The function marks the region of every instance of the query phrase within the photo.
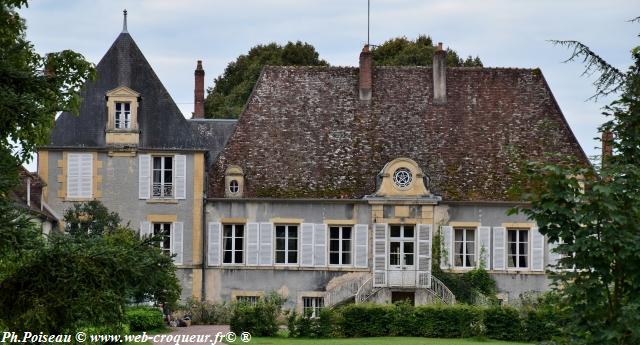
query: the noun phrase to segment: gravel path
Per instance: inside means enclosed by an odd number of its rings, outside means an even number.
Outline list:
[[[180,345],[210,345],[215,341],[216,335],[219,332],[224,335],[229,331],[229,325],[195,325],[197,326],[183,327],[179,327],[173,328],[171,332],[158,335],[160,337],[165,335],[165,341],[154,342],[154,345],[176,345],[176,340],[175,336],[181,336],[178,340]],[[183,341],[182,336],[188,337],[194,335],[193,339],[200,335],[201,340],[206,340],[201,342],[184,340]],[[208,335],[210,336],[207,340],[203,339]],[[220,344],[222,339],[218,339],[218,344]]]

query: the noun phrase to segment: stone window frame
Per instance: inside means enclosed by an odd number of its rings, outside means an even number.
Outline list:
[[[526,271],[531,270],[531,242],[532,230],[530,227],[518,226],[511,226],[509,227],[505,227],[505,246],[506,244],[505,253],[506,260],[505,265],[505,269],[513,271]],[[527,239],[526,246],[527,251],[526,256],[526,261],[527,266],[523,267],[519,266],[520,261],[520,257],[523,256],[520,252],[520,245],[521,243],[519,235],[520,231],[527,231],[526,241]],[[516,242],[509,242],[509,231],[518,231],[516,239]],[[516,254],[510,254],[510,243],[516,243]],[[511,267],[509,265],[510,257],[515,255],[516,259],[515,266]]]
[[[327,248],[328,258],[328,266],[337,266],[348,267],[354,265],[354,250],[355,234],[355,230],[353,225],[345,224],[331,224],[327,225],[328,229],[328,244]],[[343,245],[344,238],[343,237],[343,231],[346,227],[351,229],[351,237],[349,238],[350,244],[348,250],[350,262],[346,264],[343,261],[343,255],[345,252]],[[339,234],[338,238],[339,246],[338,251],[331,251],[331,241],[336,239],[331,236],[331,228],[338,228]],[[331,263],[331,253],[338,253],[339,263]]]
[[[230,165],[225,171],[225,181],[224,185],[225,191],[225,196],[229,198],[239,198],[243,197],[244,187],[244,174],[242,168],[238,166],[234,165]],[[237,184],[237,189],[234,193],[232,190],[232,183],[234,180]]]
[[[473,269],[478,267],[478,262],[479,254],[477,249],[478,243],[478,228],[470,226],[453,226],[452,233],[453,258],[452,267],[456,269]],[[456,234],[457,230],[463,230],[463,254],[458,254],[456,246],[456,243],[461,241],[456,241]],[[474,251],[472,255],[465,252],[467,248],[466,244],[472,241],[467,240],[467,231],[473,231],[474,235],[472,247]],[[456,265],[456,255],[463,255],[462,265]],[[466,265],[466,261],[464,257],[472,256],[474,261],[472,265]]]
[[[160,154],[156,155],[151,155],[151,176],[150,180],[151,186],[151,192],[150,199],[175,199],[175,181],[176,177],[175,156],[173,155],[163,155]],[[165,173],[169,170],[165,168],[166,158],[171,158],[171,181],[170,185],[171,189],[171,195],[164,195],[163,191],[167,184],[164,180]],[[157,170],[154,163],[156,158],[160,158],[161,163],[160,172],[160,182],[158,183],[155,182],[155,171]],[[160,190],[160,195],[156,195],[154,189],[156,184],[159,184]]]
[[[172,255],[171,250],[172,246],[171,245],[171,231],[173,227],[173,222],[159,221],[151,222],[151,227],[152,227],[151,231],[153,236],[159,235],[158,230],[163,230],[164,232],[162,241],[160,241],[159,246],[163,253],[170,256]],[[165,229],[161,229],[164,225]],[[160,226],[157,229],[156,226]]]
[[[222,256],[221,261],[222,265],[228,266],[239,265],[245,265],[246,259],[246,224],[242,223],[222,223],[222,246]],[[226,239],[231,238],[232,244],[232,249],[227,251],[226,246]],[[225,262],[225,252],[231,251],[231,262]],[[242,237],[236,236],[236,232],[237,226],[242,226]],[[225,230],[229,225],[232,231],[231,236],[225,236]],[[242,245],[240,249],[236,249],[236,242],[237,238],[242,240]],[[236,262],[236,252],[240,252],[242,256],[241,262]]]
[[[125,86],[121,86],[107,92],[106,94],[108,115],[107,128],[107,132],[128,132],[133,131],[137,132],[138,128],[138,110],[139,104],[138,100],[140,96],[139,93]],[[128,128],[116,128],[115,124],[116,106],[117,103],[128,103],[130,106],[130,113],[131,111],[130,120],[131,126]]]
[[[302,315],[306,315],[305,314],[307,310],[311,310],[310,318],[318,318],[321,309],[326,307],[325,304],[325,297],[316,295],[305,294],[300,297],[300,310]]]
[[[132,125],[132,119],[131,102],[115,102],[114,128],[116,130],[127,130],[131,129]],[[124,121],[124,125],[119,125]],[[128,105],[129,109],[127,111],[126,108]],[[124,118],[120,119],[120,117],[121,116]]]
[[[274,255],[273,260],[273,264],[276,266],[300,266],[300,247],[301,243],[300,232],[301,224],[297,223],[273,223],[273,241],[274,239],[273,247],[273,251]],[[283,226],[285,227],[285,235],[284,240],[285,246],[283,250],[278,250],[278,239],[284,239],[277,236],[278,227]],[[296,245],[295,249],[289,248],[289,240],[291,239],[289,235],[289,228],[294,226],[296,227]],[[286,262],[277,262],[278,258],[277,255],[279,251],[284,251],[285,255],[284,258]],[[296,254],[296,262],[289,262],[289,252],[295,250]]]

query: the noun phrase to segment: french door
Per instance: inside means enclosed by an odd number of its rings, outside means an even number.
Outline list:
[[[389,230],[389,242],[388,273],[390,286],[408,287],[412,287],[416,285],[415,254],[415,225],[390,225]]]

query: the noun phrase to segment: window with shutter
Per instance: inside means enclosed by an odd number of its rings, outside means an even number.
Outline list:
[[[165,254],[170,255],[171,253],[171,223],[153,223],[153,236],[160,238],[159,246]]]
[[[67,198],[74,199],[88,199],[92,198],[93,184],[93,154],[89,153],[69,153],[67,156]]]
[[[454,267],[461,268],[476,268],[476,228],[461,228],[455,227],[453,230],[453,259]]]
[[[208,242],[207,253],[207,262],[209,266],[219,266],[221,262],[221,252],[220,248],[221,238],[221,223],[214,222],[210,222],[208,225],[208,229],[207,238]]]
[[[260,240],[259,259],[259,265],[268,266],[273,265],[273,229],[271,223],[260,223],[260,235],[259,242]]]
[[[176,255],[173,260],[176,265],[183,265],[183,222],[174,222],[171,231],[171,243],[172,253]]]
[[[355,267],[363,268],[368,267],[368,224],[357,224],[355,227],[355,250],[354,248],[355,256],[354,263]]]
[[[453,249],[453,243],[452,239],[453,235],[453,227],[449,226],[441,226],[442,243],[440,265],[442,269],[447,269],[452,267]]]
[[[298,264],[298,225],[284,225],[280,224],[275,226],[275,264]]]
[[[186,155],[175,155],[175,199],[186,199]]]
[[[151,194],[151,156],[149,155],[140,154],[138,159],[139,185],[139,199],[149,199]]]
[[[319,267],[327,265],[327,224],[314,224],[314,266]]]
[[[375,287],[386,286],[387,282],[387,234],[388,228],[387,224],[381,223],[376,223],[374,226],[374,273],[373,286]]]
[[[491,228],[487,226],[479,226],[478,229],[478,266],[483,265],[482,267],[486,270],[490,270],[491,264],[490,260],[491,256]]]
[[[308,223],[301,223],[301,232],[300,237],[301,245],[300,255],[301,257],[300,262],[301,266],[310,267],[314,265],[313,258],[314,260],[314,224]]]
[[[331,226],[329,229],[329,265],[352,265],[352,226]]]
[[[244,224],[223,224],[223,263],[228,264],[242,264],[244,261],[244,238],[245,240]]]
[[[493,227],[493,270],[505,270],[505,263],[506,255],[505,251],[506,239],[506,227]]]
[[[519,228],[507,228],[507,268],[528,268],[530,264],[529,263],[529,229]]]
[[[531,271],[544,271],[544,248],[545,240],[544,236],[539,231],[537,227],[533,227],[531,230]]]
[[[417,285],[424,288],[430,287],[431,281],[431,261],[432,239],[432,224],[418,224],[418,247],[417,245],[418,252],[417,269],[416,276]]]
[[[247,243],[246,248],[246,264],[253,266],[258,265],[259,261],[259,223],[247,223],[247,232],[246,239]]]

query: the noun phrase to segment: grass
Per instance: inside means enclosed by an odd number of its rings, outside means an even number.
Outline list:
[[[396,345],[530,345],[531,343],[512,342],[484,339],[447,339],[433,338],[411,337],[381,337],[357,338],[312,339],[277,337],[256,337],[246,344],[237,339],[233,344],[273,345],[282,345],[286,344],[299,345],[383,345],[391,344]]]

